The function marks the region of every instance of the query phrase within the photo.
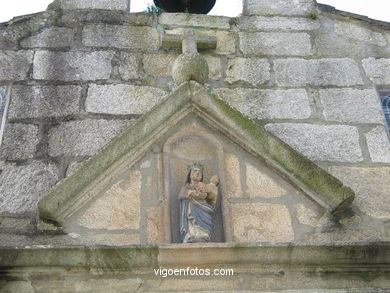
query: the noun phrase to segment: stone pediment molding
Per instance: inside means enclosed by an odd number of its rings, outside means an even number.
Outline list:
[[[329,212],[334,213],[342,210],[350,205],[354,198],[354,192],[337,179],[319,167],[313,162],[270,133],[198,83],[192,81],[184,83],[165,98],[163,102],[156,106],[108,144],[95,156],[86,162],[70,176],[63,180],[41,199],[38,204],[39,216],[43,219],[54,221],[61,224],[88,203],[95,198],[97,193],[113,182],[118,175],[118,171],[133,165],[144,156],[165,133],[188,115],[192,114],[201,118],[211,127],[258,158]]]

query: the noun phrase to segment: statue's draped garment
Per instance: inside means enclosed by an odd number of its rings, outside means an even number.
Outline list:
[[[213,223],[213,206],[208,203],[206,199],[202,199],[186,198],[186,196],[190,190],[196,190],[196,187],[192,184],[186,183],[182,188],[179,195],[180,201],[180,231],[181,241],[185,243],[198,242],[209,242],[211,238],[211,235]]]

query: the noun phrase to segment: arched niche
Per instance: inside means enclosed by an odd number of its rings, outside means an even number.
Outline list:
[[[196,120],[170,137],[163,146],[163,153],[165,194],[168,199],[165,214],[165,225],[166,231],[170,231],[170,239],[172,243],[180,243],[179,230],[179,202],[178,195],[182,186],[185,184],[188,173],[188,166],[195,162],[200,162],[204,167],[203,182],[209,183],[210,177],[217,174],[220,178],[219,190],[218,197],[214,212],[213,221],[213,234],[211,238],[211,242],[223,242],[226,238],[224,227],[224,220],[226,211],[224,211],[223,196],[225,189],[224,160],[223,147],[213,134],[200,125]]]

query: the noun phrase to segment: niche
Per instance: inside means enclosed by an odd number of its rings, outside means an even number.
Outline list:
[[[211,235],[211,242],[224,242],[224,233],[222,209],[222,200],[224,188],[223,155],[223,148],[216,138],[204,128],[196,122],[192,122],[183,129],[172,136],[167,140],[163,147],[164,173],[166,193],[168,200],[168,210],[166,214],[169,214],[171,237],[171,242],[176,243],[181,243],[180,230],[180,201],[178,196],[181,188],[185,185],[189,171],[188,167],[195,162],[200,163],[203,167],[203,182],[207,184],[213,175],[217,175],[220,179],[217,200],[214,208],[213,217],[213,226]]]

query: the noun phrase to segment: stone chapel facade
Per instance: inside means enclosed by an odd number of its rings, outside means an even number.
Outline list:
[[[390,139],[386,116],[390,118],[390,105],[383,97],[390,94],[390,24],[343,12],[311,0],[245,0],[242,16],[233,18],[209,15],[128,13],[128,0],[55,0],[45,12],[19,17],[0,25],[0,272],[0,292],[145,292],[210,291],[361,292],[387,292],[390,288]],[[188,164],[202,162],[205,182],[216,173],[220,178],[218,197],[215,208],[212,243],[180,243],[178,194],[186,179]],[[156,276],[155,268],[233,268],[235,276]],[[189,28],[202,61],[186,64],[192,57],[183,53]]]

